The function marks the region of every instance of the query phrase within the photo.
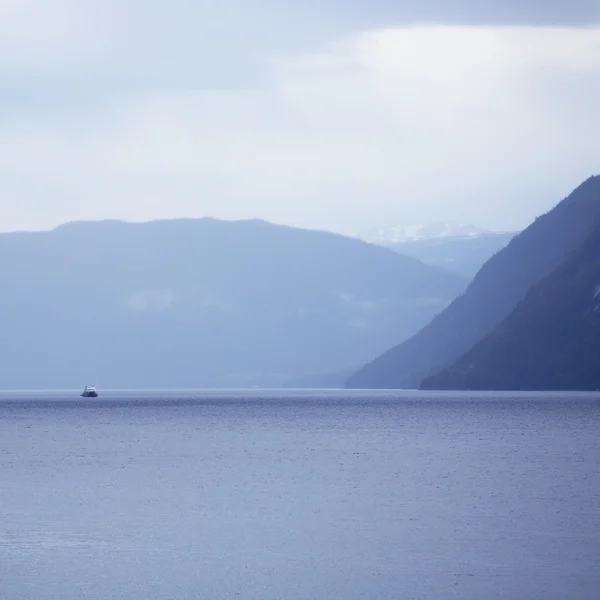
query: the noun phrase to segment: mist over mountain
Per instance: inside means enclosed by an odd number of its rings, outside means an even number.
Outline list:
[[[517,232],[497,232],[466,225],[445,222],[419,226],[398,226],[374,229],[357,236],[361,239],[391,249],[404,255],[419,259],[427,264],[442,267],[472,278],[486,261],[510,242]]]
[[[600,177],[596,176],[588,179],[553,209],[537,219],[484,265],[463,294],[455,300],[412,338],[394,347],[361,369],[349,379],[346,386],[356,388],[417,388],[422,380],[449,366],[495,328],[516,306],[525,296],[529,288],[554,271],[582,244],[600,221]]]
[[[343,389],[347,379],[357,371],[357,366],[341,370],[322,373],[312,373],[282,382],[282,388],[297,389]]]
[[[600,390],[600,224],[588,239],[563,265],[530,289],[524,299],[501,324],[450,367],[424,381],[421,387],[425,389],[515,390]]]
[[[93,384],[103,387],[156,387],[160,388],[274,386],[307,374],[339,371],[367,360],[398,340],[412,335],[464,289],[466,281],[461,277],[361,241],[329,233],[277,226],[261,221],[222,221],[204,219],[149,222],[140,224],[109,221],[72,223],[48,232],[1,234],[0,239],[0,277],[4,288],[0,300],[0,388],[65,388]]]
[[[467,224],[443,221],[417,225],[399,225],[373,228],[357,235],[360,239],[372,243],[385,246],[422,241],[453,239],[465,239],[474,238],[489,234],[497,233]]]

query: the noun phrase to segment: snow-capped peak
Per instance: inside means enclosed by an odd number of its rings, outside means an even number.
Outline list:
[[[360,233],[356,237],[368,242],[378,244],[394,244],[410,242],[421,240],[448,238],[473,238],[494,232],[466,224],[458,224],[450,222],[440,222],[423,225],[399,225],[387,227],[379,227]]]

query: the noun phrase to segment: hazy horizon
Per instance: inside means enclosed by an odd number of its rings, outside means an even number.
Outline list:
[[[337,234],[349,237],[356,237],[361,238],[381,229],[387,230],[397,227],[406,227],[408,232],[417,227],[424,227],[440,225],[472,227],[479,230],[478,225],[471,223],[460,223],[453,221],[432,221],[420,223],[382,223],[370,228],[341,232],[323,227],[300,226],[282,222],[278,222],[260,217],[220,218],[221,217],[204,216],[192,217],[184,216],[176,217],[161,217],[135,220],[131,219],[121,219],[108,217],[96,219],[69,220],[45,227],[4,230],[0,229],[0,234],[21,233],[36,233],[51,232],[66,226],[90,223],[116,223],[138,225],[148,224],[163,221],[211,220],[228,223],[236,223],[260,221],[273,225],[311,231]],[[481,232],[487,234],[505,234],[516,233],[520,230],[486,229],[481,227]],[[373,241],[369,238],[364,241]],[[459,230],[456,235],[460,236]]]

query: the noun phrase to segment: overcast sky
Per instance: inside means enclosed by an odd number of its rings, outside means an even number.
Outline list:
[[[132,220],[179,217],[261,218],[293,225],[354,232],[377,226],[451,220],[497,229],[517,229],[547,210],[584,179],[600,170],[600,0],[328,0],[4,0],[0,0],[0,230],[45,229],[70,220],[113,218]]]

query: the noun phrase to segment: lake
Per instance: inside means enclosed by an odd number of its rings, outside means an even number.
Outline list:
[[[206,392],[102,392],[100,399],[84,400],[75,392],[0,392],[0,597],[7,600],[159,599],[354,600],[534,600],[597,600],[600,587],[600,395],[492,394],[296,391]]]

